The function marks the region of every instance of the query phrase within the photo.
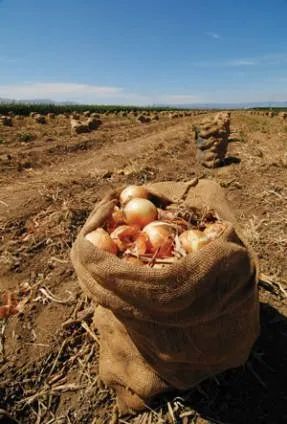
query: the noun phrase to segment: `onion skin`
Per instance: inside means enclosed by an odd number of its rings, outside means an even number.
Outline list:
[[[9,317],[10,315],[10,306],[4,305],[6,306],[0,306],[0,319],[4,319]]]
[[[156,207],[153,203],[146,199],[136,198],[131,200],[125,205],[124,209],[124,213],[126,217],[127,223],[130,225],[136,225],[142,228],[151,222],[157,219],[158,212]]]
[[[174,230],[171,226],[166,223],[158,221],[154,221],[144,227],[143,232],[148,236],[150,244],[150,252],[153,253],[158,250],[157,257],[171,256],[174,244]]]
[[[11,294],[6,293],[0,297],[0,319],[5,319],[9,317],[10,315],[14,315],[18,313],[19,312],[18,307],[18,302],[14,299],[13,299]]]
[[[138,256],[143,255],[149,250],[150,244],[148,236],[144,232],[140,232],[139,235],[136,240],[134,246],[132,250],[134,254]]]
[[[122,209],[120,209],[116,206],[114,210],[111,215],[106,222],[105,227],[108,232],[111,233],[120,225],[126,224],[126,219],[124,213]]]
[[[117,255],[118,250],[117,246],[111,238],[109,234],[103,229],[101,228],[97,228],[97,229],[89,233],[85,236],[85,239],[92,243],[95,247],[99,249],[115,255]]]
[[[167,210],[163,210],[165,209],[158,208],[158,219],[160,220],[164,220],[171,221],[176,218],[176,214],[174,212]]]
[[[218,222],[211,224],[207,224],[205,229],[204,232],[204,233],[209,240],[214,240],[218,238],[223,232],[225,229],[226,228],[224,224],[219,222]]]
[[[149,193],[145,187],[141,186],[133,185],[129,185],[121,192],[120,197],[120,202],[123,206],[124,205],[130,201],[132,199],[137,198],[141,198],[148,199]]]
[[[132,246],[137,239],[140,233],[140,230],[135,226],[122,225],[118,227],[110,234],[111,238],[116,245],[120,252],[124,252],[124,251]]]
[[[187,253],[194,253],[201,249],[210,242],[210,240],[202,231],[196,230],[191,229],[182,233],[179,237],[179,239],[183,247]]]
[[[112,217],[114,221],[117,225],[122,224],[126,224],[126,219],[124,213],[121,209],[114,209],[116,210],[112,213]]]

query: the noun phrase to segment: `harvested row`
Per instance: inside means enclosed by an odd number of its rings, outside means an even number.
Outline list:
[[[16,142],[8,137],[15,137],[19,129],[16,119],[14,126],[0,128],[6,140],[1,146],[1,154],[27,153],[34,148],[41,157],[47,157],[47,147],[56,148],[52,163],[13,175],[1,167],[1,224],[0,265],[1,290],[9,292],[20,305],[22,312],[0,322],[4,354],[0,353],[0,408],[5,409],[23,424],[34,422],[84,423],[122,421],[134,424],[141,422],[177,422],[184,424],[192,420],[205,424],[209,422],[257,423],[259,416],[262,422],[280,423],[286,421],[286,388],[285,375],[287,354],[285,336],[287,332],[286,285],[287,278],[286,259],[286,134],[281,120],[232,111],[231,116],[228,156],[239,159],[222,167],[211,169],[202,167],[196,159],[196,147],[191,125],[200,123],[203,117],[180,119],[165,119],[142,125],[126,117],[117,118],[116,122],[105,116],[103,123],[95,132],[70,136],[70,118],[62,117],[37,125],[30,117],[23,120],[29,124],[29,131],[39,131],[37,140]],[[126,417],[122,419],[113,414],[114,394],[100,383],[98,376],[98,335],[92,325],[92,315],[89,302],[81,293],[69,259],[70,247],[92,208],[109,190],[127,185],[166,180],[191,181],[194,177],[212,179],[222,186],[248,241],[259,256],[260,270],[264,277],[259,289],[261,303],[261,335],[256,344],[247,366],[230,371],[202,383],[198,389],[191,392],[167,394],[154,404],[153,411],[147,411],[139,417]],[[60,149],[80,143],[82,139],[96,143],[87,151],[66,152],[59,155]],[[56,141],[47,141],[51,130]]]

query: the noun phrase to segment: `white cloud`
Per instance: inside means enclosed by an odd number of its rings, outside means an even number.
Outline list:
[[[35,83],[31,81],[27,81],[20,84],[0,85],[0,98],[6,98],[16,100],[22,100],[45,99],[55,101],[74,101],[79,103],[98,104],[152,105],[163,101],[158,95],[149,95],[131,92],[123,88],[111,86],[102,86],[90,84],[67,83],[57,82],[51,83],[39,82]]]
[[[80,103],[97,104],[146,105],[161,104],[171,104],[171,105],[207,103],[217,102],[219,103],[230,102],[278,101],[287,99],[287,93],[282,90],[282,82],[274,85],[274,79],[268,81],[263,81],[247,90],[246,87],[242,90],[234,90],[232,89],[224,91],[219,90],[194,94],[189,93],[185,94],[161,94],[157,93],[145,94],[130,92],[126,89],[112,86],[101,86],[89,84],[65,83],[39,83],[27,82],[22,84],[8,85],[0,85],[0,98],[19,99],[39,99],[43,98],[58,101],[75,101]]]
[[[216,33],[212,32],[205,32],[205,34],[215,39],[219,39],[220,37],[220,35]]]
[[[233,59],[235,60],[215,61],[211,61],[213,60],[207,61],[201,61],[193,62],[193,65],[197,67],[201,67],[205,68],[214,67],[218,68],[221,67],[239,67],[252,66],[256,66],[258,63],[253,59]]]
[[[237,60],[234,60],[229,62],[225,62],[231,66],[253,66],[257,65],[257,62],[255,60],[245,59],[241,59]]]
[[[181,104],[198,102],[203,100],[193,95],[156,95],[144,95],[140,93],[136,93],[130,92],[122,88],[110,86],[102,86],[85,84],[67,83],[40,83],[26,82],[22,84],[8,85],[0,85],[0,97],[18,100],[46,99],[58,101],[73,101],[85,103],[134,104],[148,105],[155,104]]]
[[[17,60],[13,58],[1,57],[0,58],[0,62],[3,63],[13,63],[17,62]]]
[[[287,53],[274,53],[262,55],[263,56],[253,57],[239,58],[227,60],[215,60],[199,61],[193,62],[193,65],[197,67],[246,67],[250,66],[273,65],[278,65],[287,63]]]
[[[117,97],[122,94],[123,89],[116,87],[91,85],[87,84],[65,83],[24,83],[26,84],[4,85],[0,85],[0,97],[4,97],[16,99],[26,99],[47,98],[55,100],[72,99],[80,99],[84,97],[103,98]]]

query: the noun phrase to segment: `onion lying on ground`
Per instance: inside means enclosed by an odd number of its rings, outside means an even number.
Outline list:
[[[146,199],[138,198],[134,198],[127,203],[124,208],[124,212],[128,225],[136,225],[142,228],[151,222],[157,219],[158,212],[156,206],[150,201]]]
[[[142,186],[130,185],[129,185],[121,192],[120,197],[120,202],[123,206],[124,205],[130,201],[132,199],[137,198],[141,198],[148,199],[149,193],[147,189]]]
[[[118,251],[117,245],[114,242],[110,236],[105,230],[101,228],[97,228],[97,229],[89,233],[85,236],[85,239],[92,243],[94,246],[101,250],[108,252],[112,254],[117,255]]]

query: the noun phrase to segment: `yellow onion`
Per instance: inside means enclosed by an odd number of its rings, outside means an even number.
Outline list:
[[[126,223],[126,219],[124,213],[122,209],[116,208],[114,212],[112,213],[112,217],[116,224],[124,224]]]
[[[118,248],[120,252],[124,252],[125,250],[133,245],[139,235],[140,231],[138,227],[125,225],[122,225],[118,227],[109,235]]]
[[[140,255],[144,255],[148,250],[150,245],[148,236],[144,233],[141,231],[135,241],[132,251],[135,255],[139,256]]]
[[[172,252],[174,243],[174,231],[173,227],[164,222],[154,221],[144,227],[143,232],[148,236],[150,244],[150,249],[151,253],[158,251],[157,257],[170,256]]]
[[[114,210],[111,215],[107,220],[105,226],[105,227],[109,233],[113,232],[119,225],[126,224],[126,219],[123,210],[116,206],[115,206]]]
[[[225,226],[223,223],[217,222],[216,223],[208,224],[206,226],[204,233],[209,240],[214,240],[218,238],[221,235],[225,228]]]
[[[89,233],[85,236],[85,239],[92,243],[95,247],[99,249],[116,255],[118,250],[117,246],[111,238],[109,234],[103,229],[101,228],[97,228],[97,229]]]
[[[176,216],[175,212],[169,210],[165,210],[160,208],[158,208],[158,219],[161,220],[167,220],[171,221],[176,218]]]
[[[136,225],[141,228],[153,221],[157,218],[157,209],[155,205],[150,201],[146,199],[140,198],[134,198],[127,203],[124,208],[124,213],[126,217],[127,223],[130,225]]]
[[[210,242],[210,240],[202,231],[196,230],[191,229],[184,232],[179,236],[179,239],[184,249],[187,253],[193,253],[199,250],[204,247],[204,246]]]
[[[133,185],[129,185],[121,192],[120,197],[120,202],[123,206],[124,205],[130,201],[131,199],[138,198],[142,198],[147,199],[149,195],[149,193],[145,187],[141,186]]]

